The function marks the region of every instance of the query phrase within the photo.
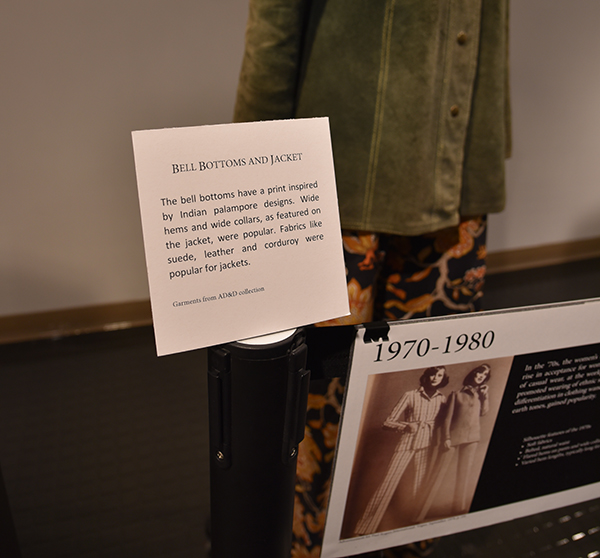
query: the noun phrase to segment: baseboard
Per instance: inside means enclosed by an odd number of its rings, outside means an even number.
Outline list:
[[[45,338],[55,338],[79,334],[130,328],[152,324],[151,308],[149,300],[110,304],[11,316],[0,317],[0,344],[12,343]],[[585,240],[487,254],[487,266],[489,274],[500,273],[553,265],[575,261],[600,257],[600,238]]]
[[[0,317],[0,344],[12,343],[40,339],[56,338],[87,333],[92,333],[102,331],[109,331],[147,325],[152,323],[150,300],[139,301],[82,307],[77,308],[11,316]]]
[[[500,273],[548,266],[600,257],[600,238],[589,239],[535,247],[491,253],[487,257],[486,262],[488,274]]]

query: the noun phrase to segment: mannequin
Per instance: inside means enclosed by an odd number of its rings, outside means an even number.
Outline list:
[[[360,323],[378,319],[399,319],[480,310],[485,272],[486,215],[504,208],[504,160],[510,150],[510,123],[507,50],[508,0],[365,0],[353,2],[342,0],[251,0],[245,47],[233,120],[244,121],[327,116],[330,120],[346,264],[351,317],[322,324]],[[337,379],[326,385],[312,384],[306,438],[300,448],[293,556],[319,556],[331,464],[343,390]]]

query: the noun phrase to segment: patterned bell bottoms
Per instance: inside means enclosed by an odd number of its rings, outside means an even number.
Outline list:
[[[366,323],[375,320],[394,320],[445,315],[481,310],[486,266],[486,216],[463,219],[459,226],[429,234],[413,237],[344,230],[342,235],[351,315],[346,317],[316,324],[320,326],[329,326]],[[304,440],[299,447],[294,514],[292,558],[316,558],[320,556],[336,441],[344,389],[340,379],[311,381]],[[432,549],[435,541],[423,541],[371,556],[426,556]]]

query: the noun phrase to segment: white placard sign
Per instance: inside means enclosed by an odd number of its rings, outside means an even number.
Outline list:
[[[600,497],[600,299],[553,305],[393,323],[387,338],[368,342],[363,328],[357,331],[342,417],[322,551],[323,558],[345,557],[472,529]]]
[[[160,356],[271,333],[349,314],[338,207],[328,118],[314,118],[139,131],[132,132],[141,213],[157,351]]]

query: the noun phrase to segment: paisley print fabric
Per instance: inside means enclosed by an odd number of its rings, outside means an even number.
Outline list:
[[[485,275],[486,237],[486,217],[464,219],[457,227],[415,237],[379,234],[356,231],[342,231],[351,316],[320,323],[319,327],[363,323],[375,320],[396,320],[481,310]],[[311,382],[305,437],[299,448],[294,515],[292,558],[318,558],[320,555],[335,447],[343,395],[343,386],[339,379]],[[432,552],[435,541],[421,542],[368,556],[425,556]]]

